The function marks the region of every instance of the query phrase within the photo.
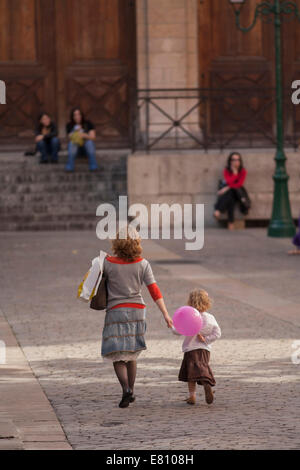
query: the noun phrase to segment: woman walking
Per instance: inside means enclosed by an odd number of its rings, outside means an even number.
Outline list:
[[[239,153],[234,152],[229,155],[227,163],[223,173],[223,179],[221,183],[221,186],[218,192],[218,199],[215,205],[215,210],[214,215],[218,220],[222,212],[228,212],[228,230],[234,230],[234,210],[237,203],[239,203],[241,211],[246,215],[250,207],[250,200],[248,194],[243,186],[246,180],[247,172],[243,165],[242,157]]]
[[[103,273],[107,281],[108,300],[102,339],[102,349],[101,353],[105,361],[112,362],[123,392],[119,407],[125,408],[135,400],[134,389],[137,367],[137,360],[141,352],[146,349],[145,337],[146,327],[146,307],[141,292],[142,284],[146,285],[153,299],[163,315],[168,327],[172,327],[172,321],[167,310],[161,293],[157,285],[149,262],[141,257],[142,251],[141,240],[137,232],[129,227],[120,231],[112,244],[114,256],[107,256],[104,261]]]

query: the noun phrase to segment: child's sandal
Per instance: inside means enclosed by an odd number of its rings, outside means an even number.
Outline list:
[[[196,399],[194,397],[190,397],[185,400],[187,404],[191,405],[195,405],[196,403]]]
[[[209,384],[205,384],[204,387],[206,403],[208,404],[212,404],[214,400],[214,393],[211,386]]]

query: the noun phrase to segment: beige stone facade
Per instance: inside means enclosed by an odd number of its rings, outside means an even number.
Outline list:
[[[130,204],[135,203],[142,203],[148,206],[156,203],[160,204],[164,203],[171,204],[178,203],[182,205],[189,203],[205,204],[205,219],[206,225],[216,224],[213,217],[213,209],[216,198],[217,185],[227,158],[227,152],[221,153],[214,151],[205,152],[199,151],[186,151],[182,152],[154,152],[148,155],[139,151],[128,158],[128,191]],[[272,177],[275,169],[274,150],[251,150],[241,150],[245,166],[248,171],[248,177],[245,185],[250,194],[253,206],[249,214],[248,218],[252,220],[265,220],[270,218],[272,210],[273,192],[273,181]],[[288,151],[287,156],[287,170],[290,176],[289,187],[293,218],[299,217],[300,197],[299,152]]]
[[[197,29],[197,0],[137,0],[137,23],[138,77],[138,85],[139,89],[148,88],[193,88],[198,87]]]

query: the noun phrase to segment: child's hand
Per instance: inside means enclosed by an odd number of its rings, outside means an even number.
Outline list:
[[[206,344],[206,341],[204,337],[199,333],[197,336],[200,341]]]
[[[166,323],[168,327],[168,328],[172,328],[173,324],[173,322],[170,316],[168,315],[167,315],[163,318],[165,318]]]

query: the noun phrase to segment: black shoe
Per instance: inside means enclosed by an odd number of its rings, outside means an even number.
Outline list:
[[[127,408],[129,405],[131,401],[132,396],[132,392],[126,392],[123,396],[121,402],[119,403],[119,407],[122,408]]]
[[[130,403],[133,403],[134,402],[136,398],[135,395],[131,394],[130,401]]]
[[[41,159],[40,164],[48,164],[48,160],[42,160]]]

